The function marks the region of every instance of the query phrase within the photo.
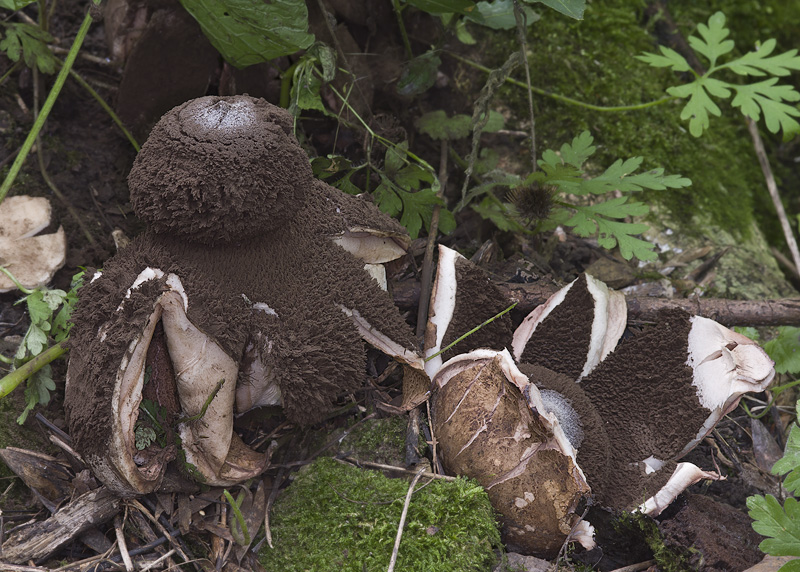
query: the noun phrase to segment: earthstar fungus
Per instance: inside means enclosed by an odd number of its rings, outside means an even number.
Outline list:
[[[446,471],[473,477],[486,487],[494,506],[502,516],[506,543],[525,552],[552,557],[568,537],[588,547],[593,545],[591,527],[573,514],[579,500],[590,493],[602,506],[622,510],[637,510],[656,516],[685,489],[701,479],[721,479],[720,475],[679,460],[710,432],[723,415],[734,408],[744,392],[762,392],[774,378],[773,362],[757,344],[709,319],[676,310],[662,311],[659,322],[621,340],[627,320],[624,298],[590,276],[584,274],[533,311],[511,335],[502,334],[485,349],[455,347],[447,361],[426,363],[433,382],[432,421]],[[466,271],[467,260],[442,246],[426,340],[427,356],[435,353],[447,337],[454,339],[480,322],[457,321],[467,313],[457,307],[492,290],[482,285],[482,292],[474,292],[476,268]]]
[[[233,430],[234,416],[257,406],[281,404],[288,418],[295,423],[313,423],[329,412],[339,394],[359,388],[365,372],[364,340],[414,368],[423,370],[412,332],[380,285],[365,269],[365,264],[379,265],[404,253],[409,239],[403,228],[367,201],[343,193],[313,178],[306,154],[292,135],[292,117],[284,110],[248,96],[198,98],[175,108],[159,120],[138,156],[129,177],[132,205],[149,228],[105,265],[103,271],[84,287],[74,316],[65,403],[74,444],[102,481],[121,494],[134,495],[156,490],[173,464],[197,481],[226,487],[262,472],[268,459],[245,444]],[[156,432],[156,440],[143,439],[143,428]]]

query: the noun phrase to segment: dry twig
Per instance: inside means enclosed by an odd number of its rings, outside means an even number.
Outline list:
[[[393,572],[395,567],[399,551],[400,544],[407,514],[413,492],[416,484],[426,471],[420,470],[416,474],[409,487],[405,500],[404,506],[402,511],[397,534],[389,565],[387,572]]]

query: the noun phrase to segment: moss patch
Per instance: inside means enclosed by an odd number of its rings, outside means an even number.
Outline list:
[[[342,465],[330,459],[320,459],[299,473],[293,484],[278,498],[272,514],[271,527],[275,549],[263,548],[259,560],[267,570],[299,571],[314,570],[336,570],[357,572],[385,570],[389,563],[402,509],[409,484],[407,480],[386,478],[381,473]],[[459,479],[453,482],[436,480],[413,494],[402,538],[396,569],[410,572],[487,570],[494,561],[493,547],[500,545],[500,534],[485,490],[471,481]]]
[[[398,466],[402,466],[404,457],[406,429],[408,422],[408,416],[397,416],[387,418],[370,420],[354,427],[342,441],[339,447],[339,452],[344,453],[359,459]]]

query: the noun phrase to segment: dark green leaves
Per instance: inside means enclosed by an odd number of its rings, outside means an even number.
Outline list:
[[[400,95],[409,96],[418,95],[426,91],[433,86],[436,80],[441,60],[435,52],[429,51],[407,62],[398,81],[397,87],[397,91]]]
[[[54,73],[60,64],[46,44],[54,40],[47,32],[34,25],[26,23],[10,23],[4,26],[5,37],[0,42],[0,49],[14,62],[19,61],[21,55],[25,63],[31,69],[37,67],[40,72],[48,74]]]
[[[750,517],[754,520],[753,525],[754,530],[767,538],[760,543],[759,549],[774,556],[800,556],[800,505],[795,498],[787,498],[783,507],[773,495],[765,496],[752,496],[746,499]],[[785,565],[779,571],[796,570],[800,568],[790,568]]]
[[[422,134],[426,134],[435,140],[452,140],[465,138],[471,135],[473,127],[471,117],[463,114],[457,114],[449,118],[442,109],[424,114],[414,122]],[[502,129],[504,122],[503,115],[495,111],[490,111],[489,120],[482,130],[486,132],[494,132]]]
[[[308,33],[308,15],[305,2],[301,0],[282,0],[278,2],[254,2],[250,0],[181,0],[181,4],[197,20],[206,36],[227,61],[239,69],[296,52],[309,47],[314,42],[314,36]]]

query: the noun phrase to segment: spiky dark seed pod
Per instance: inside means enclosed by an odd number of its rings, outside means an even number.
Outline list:
[[[518,217],[527,223],[546,220],[549,216],[554,205],[554,198],[557,189],[554,186],[537,183],[533,183],[512,188],[507,195],[507,200],[515,207]]]

